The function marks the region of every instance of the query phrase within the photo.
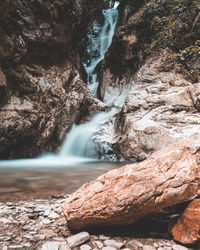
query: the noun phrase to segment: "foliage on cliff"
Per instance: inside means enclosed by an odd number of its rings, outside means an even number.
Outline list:
[[[162,49],[168,48],[172,51],[163,70],[174,70],[185,75],[187,79],[193,82],[198,82],[198,77],[200,66],[200,44],[199,40],[200,36],[200,17],[199,19],[200,7],[198,1],[192,0],[152,0],[145,5],[143,14],[141,18],[141,21],[138,26],[138,30],[142,26],[147,28],[145,35],[147,43],[145,48],[148,55],[155,51]]]

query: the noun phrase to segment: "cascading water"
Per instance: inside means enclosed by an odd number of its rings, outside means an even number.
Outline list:
[[[88,76],[88,84],[91,91],[94,95],[96,95],[98,88],[99,83],[98,78],[98,76],[96,70],[97,66],[104,58],[106,52],[110,46],[112,42],[112,40],[115,30],[118,19],[118,12],[117,8],[119,4],[118,0],[114,5],[112,9],[103,10],[102,12],[104,19],[103,25],[101,24],[97,21],[94,22],[92,27],[90,29],[84,41],[86,41],[86,48],[85,55],[83,59],[83,65]]]
[[[92,140],[92,138],[98,130],[102,124],[103,124],[116,114],[119,110],[117,108],[113,108],[108,112],[102,112],[94,116],[88,123],[79,125],[73,125],[72,129],[68,135],[66,140],[63,145],[59,154],[60,157],[72,156],[83,157],[93,158],[97,158],[97,153],[95,149],[95,146]]]

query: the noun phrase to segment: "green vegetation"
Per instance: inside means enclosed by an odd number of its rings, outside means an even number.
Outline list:
[[[170,48],[171,53],[163,68],[164,71],[174,70],[185,74],[187,79],[193,82],[197,82],[200,65],[200,41],[198,40],[200,37],[200,17],[197,19],[200,10],[199,1],[193,0],[152,0],[144,6],[141,21],[138,26],[138,30],[142,28],[146,28],[145,36],[142,40],[146,39],[145,53],[150,55],[154,51],[158,51],[161,49]],[[144,33],[140,34],[144,36]]]

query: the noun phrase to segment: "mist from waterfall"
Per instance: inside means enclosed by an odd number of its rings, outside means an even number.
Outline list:
[[[103,25],[98,22],[99,21],[94,21],[93,25],[90,29],[88,33],[86,38],[87,40],[86,52],[87,56],[83,59],[83,65],[88,76],[87,79],[88,84],[90,89],[92,93],[96,96],[99,84],[98,77],[96,70],[97,66],[104,58],[106,52],[110,46],[112,42],[112,40],[115,30],[118,19],[118,12],[117,8],[119,4],[118,0],[114,4],[113,8],[107,9],[102,11],[103,17],[104,17],[104,21]]]

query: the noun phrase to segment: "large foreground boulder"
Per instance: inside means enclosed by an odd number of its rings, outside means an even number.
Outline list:
[[[63,206],[63,210],[70,228],[76,230],[97,226],[109,226],[130,224],[139,220],[145,216],[161,213],[165,213],[167,208],[176,204],[196,198],[200,195],[200,140],[196,139],[187,140],[186,142],[173,145],[155,153],[149,159],[137,164],[128,165],[111,171],[99,177],[95,180],[83,186],[69,197]]]

